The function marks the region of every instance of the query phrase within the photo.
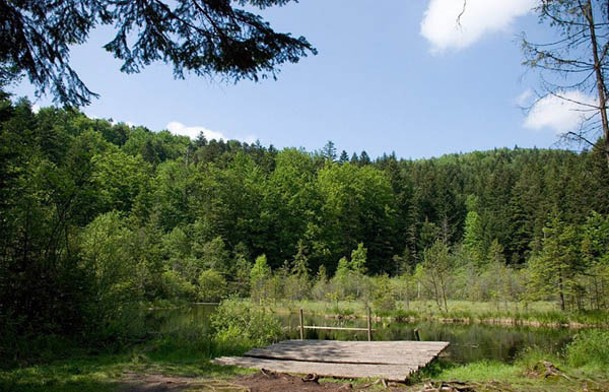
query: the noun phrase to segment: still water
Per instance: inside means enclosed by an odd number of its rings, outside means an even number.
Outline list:
[[[539,347],[559,353],[572,338],[576,331],[566,329],[527,327],[511,327],[475,324],[447,324],[423,322],[419,323],[385,322],[373,322],[373,339],[386,341],[391,340],[415,340],[414,330],[418,329],[422,341],[447,341],[451,343],[445,354],[454,363],[465,363],[483,360],[493,360],[510,363],[524,350],[531,347]],[[198,326],[204,330],[208,327],[210,316],[216,307],[208,305],[195,305],[187,308],[153,311],[150,315],[150,325],[162,333],[170,333],[187,326]],[[367,340],[367,332],[311,330],[306,330],[306,339],[357,340]],[[305,314],[305,325],[366,328],[367,323],[366,319],[346,320],[338,320]],[[289,338],[298,339],[298,314],[279,315],[287,331]]]

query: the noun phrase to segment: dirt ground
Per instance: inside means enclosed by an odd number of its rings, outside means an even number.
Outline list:
[[[380,380],[374,383],[353,385],[347,381],[342,380],[319,382],[311,375],[304,377],[298,377],[289,375],[263,371],[250,376],[243,377],[237,380],[237,382],[247,388],[246,391],[257,392],[294,391],[304,391],[308,392],[323,391],[341,392],[350,391],[360,391],[369,390],[372,386],[377,386],[382,388],[381,385],[385,386],[387,391],[397,390],[398,385],[392,385],[382,384]]]
[[[292,392],[345,392],[349,391],[372,392],[386,391],[393,392],[474,392],[490,391],[497,392],[512,392],[524,390],[546,391],[550,390],[565,391],[587,391],[592,392],[609,391],[609,385],[604,381],[597,381],[563,376],[569,381],[565,383],[563,377],[552,380],[541,388],[537,384],[534,389],[522,385],[518,386],[503,382],[492,381],[481,383],[465,383],[457,381],[443,382],[427,382],[410,386],[402,384],[385,383],[380,380],[374,382],[364,383],[360,382],[352,384],[347,380],[333,380],[327,379],[319,380],[313,375],[301,377],[263,370],[251,375],[238,377],[227,380],[191,377],[181,377],[152,374],[128,373],[123,375],[119,383],[119,392]],[[547,374],[535,374],[528,375],[533,379],[549,380]],[[560,385],[555,382],[564,381]]]
[[[128,374],[123,378],[120,392],[276,392],[288,392],[292,391],[299,392],[337,392],[376,390],[380,388],[386,391],[393,391],[404,390],[400,385],[383,385],[380,380],[374,383],[353,385],[347,381],[342,380],[317,382],[312,376],[303,378],[285,374],[263,371],[253,375],[240,377],[229,381],[223,380],[213,380],[184,377],[171,377],[159,375],[150,375]],[[307,378],[314,380],[303,381]]]

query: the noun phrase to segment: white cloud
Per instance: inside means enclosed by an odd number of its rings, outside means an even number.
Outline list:
[[[41,110],[41,106],[38,104],[33,104],[31,107],[32,112],[36,114]]]
[[[579,91],[568,91],[557,95],[548,95],[542,98],[535,103],[530,110],[525,120],[524,125],[526,128],[537,129],[549,128],[558,133],[562,133],[575,130],[592,114],[594,109],[588,105],[596,105],[596,98]]]
[[[430,0],[422,21],[420,32],[431,44],[433,53],[441,52],[451,49],[461,49],[471,45],[487,34],[495,32],[508,30],[515,19],[519,16],[525,15],[536,5],[538,0],[468,0],[464,9],[464,0]],[[459,21],[459,15],[463,12]]]
[[[206,139],[210,140],[214,139],[219,140],[221,139],[228,140],[228,139],[223,133],[211,130],[208,129],[202,126],[187,126],[177,121],[173,121],[167,124],[167,128],[172,134],[177,135],[187,136],[192,139],[196,139],[202,132]]]
[[[530,106],[534,97],[534,93],[532,89],[527,89],[515,99],[515,103],[519,106],[524,108]]]
[[[166,127],[172,134],[177,135],[187,136],[194,140],[198,137],[201,131],[207,140],[211,140],[213,139],[217,140],[224,139],[222,140],[236,139],[241,140],[245,142],[250,143],[254,142],[257,139],[253,136],[241,137],[229,137],[221,132],[211,130],[206,128],[202,126],[188,126],[181,123],[177,121],[173,121],[168,123]]]

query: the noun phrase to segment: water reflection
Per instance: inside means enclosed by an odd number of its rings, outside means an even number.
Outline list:
[[[373,322],[373,339],[386,341],[391,340],[415,340],[414,330],[418,328],[421,340],[432,341],[447,341],[451,343],[446,353],[450,360],[459,363],[465,363],[482,360],[494,360],[510,363],[525,349],[531,347],[540,347],[558,353],[572,338],[574,331],[567,329],[535,328],[529,327],[511,327],[475,324],[468,325],[431,323]],[[171,333],[187,327],[195,326],[204,330],[209,327],[209,318],[215,307],[208,305],[195,305],[190,307],[168,310],[158,310],[151,312],[149,325],[160,333]],[[367,340],[366,332],[314,330],[306,330],[306,339],[355,340]],[[347,320],[330,319],[319,316],[305,314],[305,325],[366,328],[367,321],[363,319]],[[297,314],[280,315],[290,338],[297,339],[299,335],[299,319]]]
[[[478,324],[448,324],[424,322],[418,323],[390,322],[373,322],[373,339],[386,341],[391,340],[415,340],[414,330],[418,329],[421,340],[432,341],[447,341],[451,343],[446,353],[453,362],[464,363],[482,360],[495,360],[508,363],[513,362],[522,351],[531,347],[541,347],[555,353],[559,353],[571,339],[574,331],[566,329],[537,328],[527,327],[512,327]],[[306,330],[306,338],[317,339],[367,340],[366,332],[325,331],[321,330]],[[347,320],[336,320],[313,316],[305,316],[305,325],[352,327],[365,328],[367,323],[365,319]],[[291,327],[290,338],[298,338],[298,316],[286,316],[286,324]]]

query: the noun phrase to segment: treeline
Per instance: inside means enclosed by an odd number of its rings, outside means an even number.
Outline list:
[[[415,279],[429,289],[415,294],[434,297],[442,306],[450,296],[485,300],[493,296],[481,288],[482,276],[497,277],[490,268],[508,272],[513,290],[505,293],[511,300],[557,299],[564,308],[606,308],[609,280],[609,174],[600,147],[580,154],[562,150],[514,149],[451,155],[425,160],[402,160],[387,154],[373,161],[366,153],[337,153],[332,142],[312,153],[299,149],[281,149],[233,141],[197,140],[87,117],[76,110],[45,108],[34,114],[27,99],[13,103],[6,95],[0,101],[0,325],[5,344],[10,336],[33,334],[64,334],[107,337],[124,335],[139,327],[134,312],[152,303],[206,300],[231,294],[265,296],[271,278],[284,282],[293,280],[301,298],[324,292],[327,298],[367,296],[355,277],[384,276]],[[455,290],[456,271],[467,277]],[[344,286],[323,286],[333,279],[344,280]]]

